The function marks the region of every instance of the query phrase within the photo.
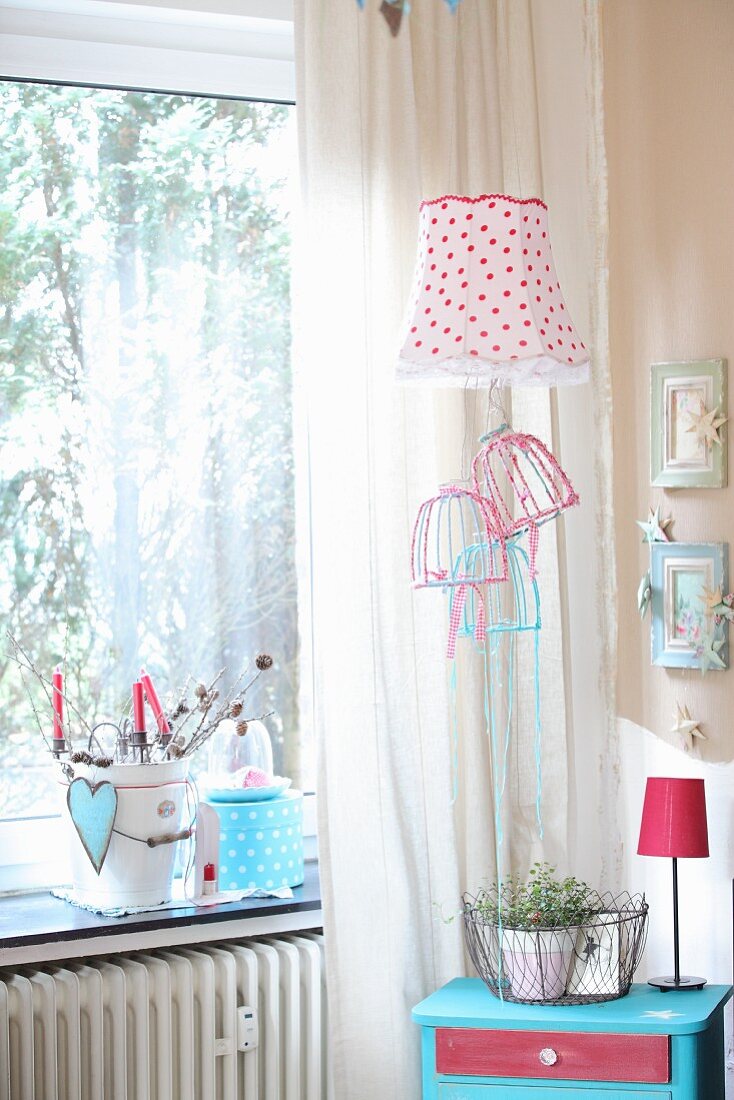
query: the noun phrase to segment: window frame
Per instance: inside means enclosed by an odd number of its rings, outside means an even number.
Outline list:
[[[0,4],[0,77],[7,79],[200,95],[295,103],[295,75],[292,0],[14,0]]]
[[[0,80],[159,92],[295,104],[295,70],[293,28],[293,0],[15,0],[0,4]],[[0,893],[36,891],[58,882],[58,862],[48,859],[48,835],[59,815],[0,821]],[[315,793],[308,793],[303,807],[307,858],[316,858],[317,806]],[[310,594],[298,592],[307,608]],[[296,449],[303,429],[296,426]]]

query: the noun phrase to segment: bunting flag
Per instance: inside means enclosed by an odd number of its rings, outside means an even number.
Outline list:
[[[396,37],[399,32],[404,14],[408,14],[409,8],[408,0],[382,0],[380,11],[387,23],[393,37]]]
[[[386,21],[393,37],[397,36],[400,30],[403,18],[410,13],[410,0],[382,0],[379,10]],[[451,12],[455,14],[461,0],[445,0]],[[364,9],[366,0],[356,0],[359,8]]]

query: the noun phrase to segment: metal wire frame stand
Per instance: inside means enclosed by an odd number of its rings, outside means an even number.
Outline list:
[[[477,972],[493,994],[509,1002],[551,1005],[578,1005],[619,999],[628,993],[645,947],[648,925],[648,905],[643,895],[592,894],[589,917],[582,924],[559,927],[534,927],[530,930],[509,927],[483,913],[479,905],[487,897],[464,895],[462,912],[467,949]]]

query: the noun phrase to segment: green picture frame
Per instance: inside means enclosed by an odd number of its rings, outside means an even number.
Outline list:
[[[718,408],[720,415],[727,417],[727,363],[722,359],[651,364],[651,434],[650,438],[651,484],[657,487],[674,488],[721,488],[727,485],[728,469],[727,424],[718,429],[721,444],[699,443],[694,432],[688,430],[691,424],[688,411],[697,410],[702,401],[707,411]]]

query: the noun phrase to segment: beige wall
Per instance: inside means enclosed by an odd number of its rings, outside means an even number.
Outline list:
[[[729,541],[731,550],[730,571],[734,576],[734,490],[665,491],[649,487],[649,367],[655,361],[718,357],[729,360],[730,390],[734,389],[734,5],[730,0],[604,0],[605,101],[610,210],[610,338],[614,407],[614,457],[619,640],[618,715],[678,746],[680,741],[669,729],[676,700],[687,703],[709,739],[699,752],[705,761],[734,760],[734,670],[708,673],[704,680],[698,670],[667,670],[650,666],[650,615],[641,625],[636,608],[637,586],[650,558],[634,522],[657,504],[675,519],[671,534],[676,541]],[[734,420],[734,399],[728,409]]]

